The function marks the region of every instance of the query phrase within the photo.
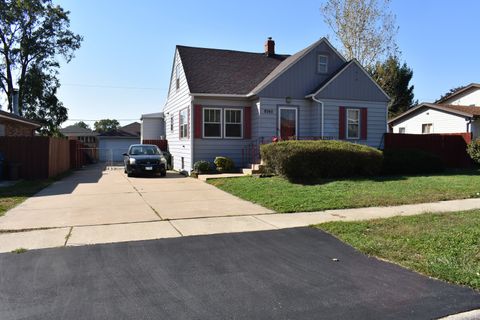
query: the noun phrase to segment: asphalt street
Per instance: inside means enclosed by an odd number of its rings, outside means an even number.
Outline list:
[[[308,227],[283,230],[187,237],[113,244],[34,250],[19,254],[8,253],[0,254],[0,319],[265,319],[432,319],[464,311],[480,308],[480,294],[471,289],[452,285],[417,274],[395,265],[363,255],[324,232]]]

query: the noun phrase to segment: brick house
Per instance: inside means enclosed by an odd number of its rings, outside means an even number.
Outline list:
[[[15,136],[20,137],[30,136],[30,137],[35,135],[35,130],[41,126],[36,122],[14,114],[0,110],[0,136],[13,137]]]

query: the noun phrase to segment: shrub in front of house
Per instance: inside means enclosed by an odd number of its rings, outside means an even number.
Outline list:
[[[235,165],[232,159],[231,159],[227,157],[219,156],[215,158],[214,163],[217,168],[218,171],[221,172],[230,172],[234,170],[235,166]]]
[[[336,178],[362,176],[375,176],[380,174],[382,166],[382,152],[374,148],[368,146],[341,141],[323,140],[317,141],[284,141],[276,143],[272,143],[261,146],[261,156],[267,167],[275,173],[288,179],[289,181],[303,183],[313,183],[328,178]]]
[[[202,160],[195,162],[193,166],[194,171],[201,174],[203,173],[207,173],[215,171],[214,165],[207,161]]]
[[[382,170],[382,175],[422,174],[428,174],[442,172],[445,168],[444,164],[441,158],[433,154],[419,150],[399,149],[397,150],[384,150],[384,158]]]
[[[476,140],[470,142],[468,146],[467,147],[467,152],[471,158],[475,163],[480,164],[480,139],[476,139]]]

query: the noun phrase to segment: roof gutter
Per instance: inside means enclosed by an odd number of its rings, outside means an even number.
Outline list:
[[[15,121],[19,122],[33,126],[40,129],[41,125],[35,122],[32,122],[27,120],[23,120],[15,117],[11,117],[1,114],[0,113],[0,118],[3,118],[11,121]]]
[[[248,95],[244,94],[219,94],[201,93],[191,93],[189,94],[193,97],[211,97],[230,98],[248,98]]]

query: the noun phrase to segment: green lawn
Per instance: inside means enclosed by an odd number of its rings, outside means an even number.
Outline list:
[[[428,214],[406,217],[398,217],[360,222],[334,222],[317,225],[316,227],[328,232],[366,254],[376,256],[399,264],[405,267],[430,276],[450,282],[469,286],[476,289],[480,289],[480,210],[473,211],[437,214]]]
[[[21,181],[12,186],[4,187],[0,187],[0,216],[4,215],[4,213],[24,201],[52,183],[57,180],[62,178],[69,174],[68,172],[63,174],[58,177],[49,179],[41,180],[25,181]]]
[[[219,179],[208,180],[210,184],[239,197],[259,204],[278,212],[296,212],[346,208],[377,206],[387,206],[476,197],[480,197],[480,170],[469,170],[471,171],[454,172],[425,176],[410,176],[384,177],[372,179],[354,179],[329,181],[316,185],[309,185],[293,184],[280,177],[263,178],[247,177]]]

